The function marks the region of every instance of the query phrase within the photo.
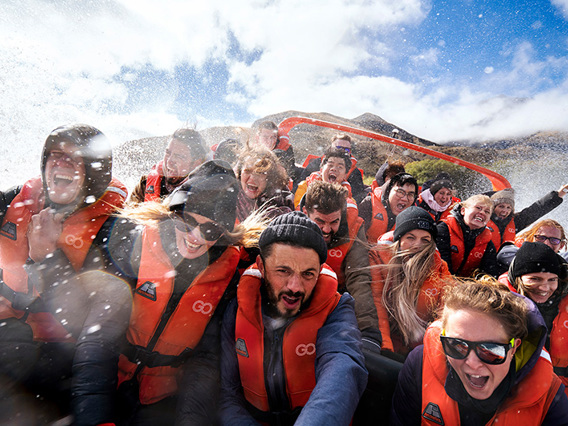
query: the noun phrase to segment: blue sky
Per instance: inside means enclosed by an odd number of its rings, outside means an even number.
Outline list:
[[[0,15],[0,176],[7,182],[36,174],[42,142],[52,129],[68,122],[85,122],[101,128],[116,144],[136,138],[168,134],[185,123],[196,124],[198,129],[219,125],[249,125],[259,117],[287,110],[326,112],[352,118],[369,111],[419,136],[438,142],[462,139],[484,140],[525,135],[541,130],[568,130],[568,0],[505,1],[443,0],[241,0],[233,3],[227,0],[94,0],[86,3],[73,0],[1,0]],[[14,163],[24,166],[16,174],[11,170]]]

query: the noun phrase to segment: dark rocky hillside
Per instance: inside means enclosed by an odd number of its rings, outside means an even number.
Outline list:
[[[259,119],[252,124],[253,129],[262,121],[269,120],[279,123],[286,118],[294,116],[302,116],[342,124],[374,131],[388,136],[428,147],[465,160],[490,167],[496,164],[525,161],[541,158],[555,153],[564,155],[568,149],[568,133],[552,132],[540,132],[526,137],[480,143],[475,141],[448,143],[440,145],[414,135],[374,114],[368,113],[349,119],[326,113],[308,113],[297,111],[286,111]],[[153,164],[162,158],[168,136],[161,136],[125,142],[115,153],[115,166],[118,173],[127,181],[132,182],[132,176],[137,177],[147,172]],[[406,162],[421,160],[430,157],[411,151],[406,151],[396,146],[355,135],[351,135],[354,141],[354,152],[359,161],[358,165],[363,169],[366,175],[374,175],[378,167],[386,160],[400,160]],[[307,124],[301,124],[290,130],[290,139],[294,147],[297,161],[300,165],[308,154],[321,154],[329,144],[332,137],[338,131]],[[201,133],[209,146],[229,137],[238,139],[244,143],[255,133],[248,127],[225,126],[202,129]]]

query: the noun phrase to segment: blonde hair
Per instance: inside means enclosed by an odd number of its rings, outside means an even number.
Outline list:
[[[494,204],[490,197],[486,195],[480,194],[476,194],[461,202],[461,206],[465,208],[472,208],[477,204],[481,204],[490,208],[490,214],[492,214],[494,209]]]
[[[173,213],[168,209],[167,198],[162,202],[151,201],[125,207],[124,209],[119,209],[115,215],[119,217],[131,220],[139,225],[156,228],[161,222],[169,220],[174,220]],[[253,247],[258,247],[258,241],[262,232],[266,227],[270,219],[264,216],[265,212],[261,210],[251,213],[245,220],[240,223],[235,225],[232,231],[224,230],[224,241],[231,245],[236,245],[248,248]]]
[[[561,224],[556,221],[552,219],[544,219],[534,224],[528,229],[517,235],[517,238],[527,241],[532,242],[536,242],[534,237],[541,228],[546,227],[551,227],[560,230],[562,243],[560,244],[566,244],[566,235],[564,229]]]
[[[286,189],[288,184],[288,177],[284,168],[279,167],[280,163],[276,155],[271,151],[262,147],[257,147],[246,152],[243,152],[239,157],[235,170],[236,178],[240,181],[243,169],[247,169],[249,165],[253,165],[250,169],[252,173],[262,174],[266,175],[266,186],[265,193],[271,194],[279,190]]]
[[[420,342],[424,335],[427,325],[426,321],[419,317],[416,308],[419,295],[424,282],[432,274],[436,249],[436,245],[434,240],[418,252],[413,254],[407,250],[400,251],[400,239],[387,248],[392,250],[393,256],[387,265],[388,271],[384,286],[382,302],[389,314],[395,320],[395,325],[403,338],[405,345],[409,345]],[[379,246],[379,250],[384,249]]]

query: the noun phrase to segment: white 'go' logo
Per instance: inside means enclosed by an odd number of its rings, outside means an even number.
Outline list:
[[[210,303],[203,302],[202,300],[198,300],[193,304],[192,308],[195,312],[200,313],[204,313],[202,314],[207,315],[211,313],[213,308],[212,304]]]
[[[296,355],[301,356],[309,355],[313,355],[315,353],[316,349],[315,344],[311,343],[307,343],[309,344],[299,344],[296,348]]]

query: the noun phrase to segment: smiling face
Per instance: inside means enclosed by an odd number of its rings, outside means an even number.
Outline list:
[[[497,205],[494,207],[494,213],[498,218],[503,219],[507,218],[512,212],[512,207],[510,204],[506,203],[502,203]]]
[[[345,166],[345,162],[342,158],[334,157],[329,157],[325,165],[321,169],[323,181],[333,183],[338,183],[340,184],[345,181],[347,171]]]
[[[68,142],[62,142],[58,144],[49,152],[45,166],[45,182],[50,200],[55,203],[64,205],[73,203],[77,198],[82,193],[86,175],[85,170],[85,166],[78,147]]]
[[[180,182],[197,166],[197,162],[193,158],[190,150],[186,144],[175,139],[171,139],[165,151],[163,162],[163,171],[165,179],[171,184],[175,184]]]
[[[318,279],[320,268],[319,257],[315,250],[309,248],[292,246],[280,243],[274,243],[264,261],[259,255],[257,259],[257,265],[265,282],[269,301],[274,311],[274,316],[288,318],[296,315],[311,296]]]
[[[341,210],[340,210],[327,214],[320,213],[316,208],[312,212],[308,212],[304,207],[304,213],[312,220],[316,223],[321,230],[326,244],[330,244],[335,233],[337,233],[339,229],[341,222]]]
[[[432,241],[432,236],[429,232],[422,229],[415,229],[410,231],[403,235],[400,239],[400,249],[404,251],[408,250],[415,253],[421,250],[429,245]]]
[[[459,377],[467,393],[473,398],[479,400],[484,400],[490,397],[507,375],[509,371],[514,352],[521,343],[520,339],[515,339],[515,346],[508,351],[506,360],[503,364],[495,365],[486,364],[479,359],[472,349],[464,360],[459,360],[446,356],[448,361]],[[445,319],[446,336],[477,342],[508,343],[511,338],[506,332],[502,324],[496,319],[484,313],[468,309],[461,309],[457,310],[448,310]]]
[[[245,195],[250,199],[255,199],[259,197],[266,189],[267,185],[267,173],[254,173],[254,164],[246,164],[241,171],[241,178],[240,176],[241,187]]]
[[[442,188],[436,192],[434,196],[434,200],[441,206],[445,206],[452,198],[452,191],[446,188]]]
[[[531,241],[532,242],[538,241],[543,243],[547,245],[551,248],[557,253],[563,248],[565,244],[562,240],[562,234],[561,230],[553,226],[544,225],[540,227],[535,233]],[[558,244],[554,244],[550,239],[551,238],[559,240]],[[556,242],[556,240],[553,241]]]
[[[486,226],[491,216],[491,208],[487,205],[481,202],[477,202],[467,206],[461,208],[461,213],[464,219],[464,223],[471,229],[478,229]]]
[[[212,241],[203,237],[203,230],[201,226],[197,226],[197,224],[216,224],[215,222],[202,215],[191,213],[184,213],[188,216],[192,217],[195,224],[195,226],[186,224],[182,219],[177,217],[172,220],[176,221],[175,233],[176,237],[176,242],[179,253],[186,259],[195,259],[206,253],[218,240],[218,238]]]
[[[543,303],[547,301],[558,288],[558,277],[556,274],[548,272],[540,272],[527,274],[521,276],[521,283],[524,294],[536,303]]]
[[[416,189],[414,185],[410,183],[407,183],[402,186],[397,185],[393,186],[393,187],[389,193],[388,200],[391,211],[396,216],[404,210],[409,207],[414,203],[416,195],[415,189]]]

